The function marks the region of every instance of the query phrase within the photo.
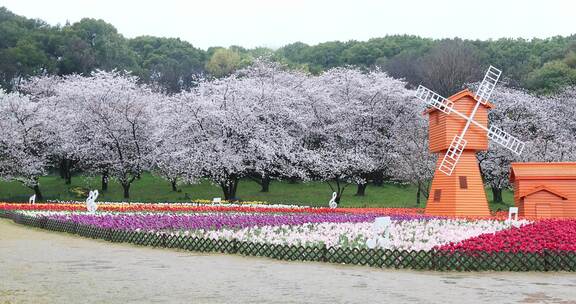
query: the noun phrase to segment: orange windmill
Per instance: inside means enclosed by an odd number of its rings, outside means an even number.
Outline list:
[[[425,213],[431,215],[474,216],[489,216],[489,209],[476,155],[477,151],[488,150],[488,138],[517,154],[521,153],[525,144],[513,136],[494,126],[487,127],[488,123],[488,109],[494,107],[488,100],[501,74],[500,70],[490,66],[476,93],[464,90],[451,96],[447,99],[423,86],[419,86],[415,95],[431,107],[426,111],[429,115],[429,143],[431,152],[445,154],[438,158],[435,172]]]

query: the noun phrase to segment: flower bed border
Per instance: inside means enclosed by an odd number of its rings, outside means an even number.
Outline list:
[[[214,252],[252,256],[262,256],[280,260],[297,261],[311,261],[360,265],[383,268],[448,271],[576,271],[576,252],[545,251],[540,253],[518,253],[506,252],[469,254],[457,252],[453,253],[434,250],[428,251],[340,248],[323,246],[313,247],[246,242],[235,240],[219,240],[186,236],[176,236],[152,233],[102,228],[83,225],[68,221],[62,221],[26,216],[16,212],[0,210],[0,217],[8,218],[19,224],[55,231],[70,233],[89,238],[118,242],[131,243],[137,245],[168,248],[176,248],[190,251],[205,252]]]

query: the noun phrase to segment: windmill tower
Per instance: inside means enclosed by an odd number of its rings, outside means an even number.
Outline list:
[[[477,159],[475,153],[488,149],[488,138],[517,154],[521,153],[526,144],[495,126],[488,127],[488,110],[494,107],[488,100],[501,74],[500,70],[490,66],[476,93],[464,90],[449,97],[445,98],[423,86],[418,87],[416,96],[430,106],[427,112],[429,116],[429,143],[431,152],[444,155],[438,158],[425,213],[431,215],[484,216],[489,216],[489,209]]]

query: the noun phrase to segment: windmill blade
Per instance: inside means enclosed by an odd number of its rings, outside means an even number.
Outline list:
[[[415,96],[426,103],[426,104],[431,106],[449,115],[454,106],[453,102],[447,99],[427,88],[421,85],[417,89]]]
[[[492,66],[490,66],[484,77],[484,78],[479,87],[475,95],[476,100],[483,104],[487,103],[495,86],[499,79],[502,71]]]
[[[497,127],[492,125],[488,130],[488,137],[494,141],[502,146],[518,155],[520,155],[525,147],[525,143],[520,140]]]
[[[439,167],[439,171],[440,171],[449,176],[451,175],[467,143],[467,142],[462,136],[456,135],[451,143],[449,148],[446,153]]]

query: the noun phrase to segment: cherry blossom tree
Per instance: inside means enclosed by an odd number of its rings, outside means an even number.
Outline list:
[[[40,190],[39,177],[46,174],[46,169],[49,164],[53,137],[53,131],[46,122],[46,109],[39,103],[31,101],[28,97],[19,93],[12,93],[8,94],[0,94],[0,140],[0,178],[17,181],[34,190],[37,200],[44,200]]]
[[[79,146],[74,140],[73,131],[73,126],[70,122],[74,121],[77,114],[72,107],[61,100],[58,96],[58,90],[62,84],[63,78],[58,76],[48,75],[45,76],[33,77],[22,83],[19,87],[20,91],[27,94],[32,101],[40,103],[47,109],[45,112],[46,123],[54,130],[53,135],[52,159],[53,165],[59,166],[61,177],[65,179],[66,184],[71,184],[72,174],[73,170],[80,170],[79,163],[80,162],[78,150]]]
[[[392,140],[393,161],[391,167],[391,176],[398,182],[416,185],[417,189],[416,198],[416,204],[420,206],[422,197],[428,198],[430,183],[434,173],[436,158],[437,156],[429,151],[428,128],[427,117],[423,115],[424,109],[423,105],[416,103],[413,99],[406,101],[411,104],[412,114],[399,116],[394,126]]]
[[[539,129],[543,129],[540,141],[533,143],[539,152],[535,157],[548,161],[576,161],[576,87],[569,87],[564,90],[554,95],[545,97],[545,101],[542,106],[538,109],[542,121],[546,124]]]
[[[405,83],[394,79],[379,71],[364,73],[354,68],[336,68],[328,71],[318,77],[309,79],[306,92],[307,102],[301,112],[306,118],[306,131],[303,141],[305,151],[304,163],[310,178],[327,181],[332,191],[337,193],[336,201],[340,202],[342,194],[349,183],[359,184],[358,194],[362,195],[371,175],[378,170],[387,170],[392,159],[390,147],[393,126],[398,115],[407,112],[409,107],[405,102],[411,98],[411,92],[405,88]]]
[[[58,87],[56,97],[58,102],[75,114],[69,117],[71,128],[70,133],[77,150],[75,151],[85,168],[95,173],[104,174],[104,179],[108,176],[117,179],[123,189],[125,198],[129,198],[129,190],[132,183],[145,170],[149,168],[152,130],[151,115],[148,106],[160,98],[157,94],[152,93],[148,88],[137,83],[138,79],[120,72],[97,71],[88,77],[74,75],[65,77]]]
[[[177,185],[181,182],[195,182],[197,178],[198,172],[197,168],[191,164],[185,153],[185,148],[181,139],[186,137],[195,135],[195,131],[188,133],[180,133],[181,126],[185,126],[189,122],[190,114],[186,98],[191,95],[184,93],[185,94],[176,95],[171,98],[164,98],[152,105],[152,109],[155,114],[153,117],[153,130],[151,158],[151,167],[153,172],[169,181],[172,191],[177,191]]]
[[[184,104],[180,113],[184,117],[177,120],[184,122],[171,134],[179,139],[174,143],[183,148],[183,154],[187,163],[186,172],[197,172],[201,176],[211,180],[222,188],[225,199],[230,200],[236,199],[236,192],[239,180],[247,175],[254,155],[250,144],[251,136],[255,127],[252,123],[252,113],[245,103],[239,91],[239,81],[234,75],[219,80],[203,83],[192,92],[183,93],[178,96]]]
[[[537,158],[538,150],[538,142],[554,133],[553,129],[546,120],[550,114],[545,105],[545,100],[521,90],[498,86],[493,92],[491,98],[496,107],[489,112],[489,124],[496,125],[526,143],[526,147],[521,155],[517,155],[497,144],[490,142],[488,150],[477,154],[484,182],[490,186],[494,202],[502,202],[502,190],[509,187],[509,175],[511,163],[515,161],[536,160],[543,160],[542,156]]]
[[[304,125],[301,120],[301,114],[297,111],[306,100],[302,96],[301,92],[308,77],[297,71],[287,71],[285,66],[272,62],[265,58],[255,59],[251,66],[236,73],[241,80],[241,93],[249,104],[254,116],[253,121],[255,128],[252,134],[252,143],[255,157],[252,161],[252,171],[248,175],[261,186],[261,192],[268,192],[271,179],[290,178],[305,178],[304,172],[298,163],[302,150],[300,142]]]
[[[295,165],[299,147],[299,125],[297,119],[299,113],[294,110],[292,106],[298,99],[295,88],[303,83],[301,74],[284,71],[282,66],[266,61],[257,60],[253,66],[228,77],[215,80],[202,82],[194,90],[174,96],[178,101],[178,112],[171,118],[173,122],[167,124],[162,136],[168,142],[183,149],[177,153],[182,156],[181,165],[175,165],[176,168],[186,167],[187,180],[197,177],[207,177],[222,188],[225,199],[235,200],[239,179],[258,175],[264,181],[272,178],[299,175],[299,166]]]

